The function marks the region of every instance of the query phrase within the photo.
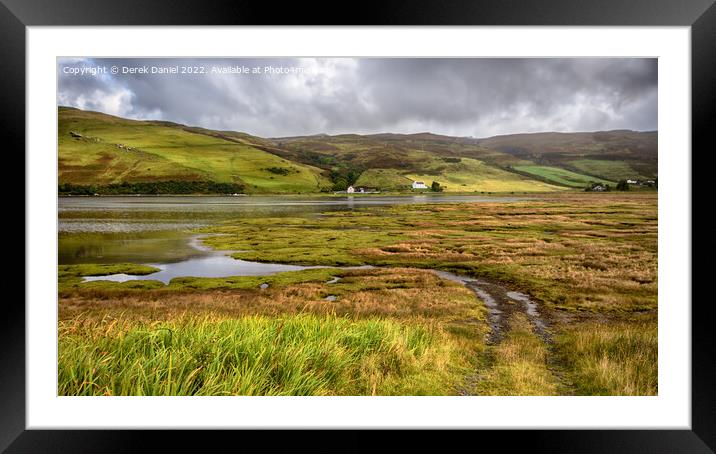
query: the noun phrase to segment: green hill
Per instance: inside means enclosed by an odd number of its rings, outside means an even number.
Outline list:
[[[320,169],[285,159],[257,148],[252,143],[251,136],[235,134],[228,139],[217,132],[188,127],[168,122],[128,120],[100,113],[60,107],[58,114],[58,167],[60,184],[91,186],[167,182],[203,182],[222,183],[249,193],[308,193],[330,188],[331,184]],[[262,140],[255,138],[257,144]]]
[[[657,132],[612,131],[589,133],[555,133],[521,134],[480,139],[444,136],[429,133],[357,135],[353,134],[263,138],[241,132],[212,130],[163,121],[138,121],[60,106],[58,114],[60,192],[87,193],[198,193],[313,193],[345,190],[350,184],[388,191],[410,191],[412,181],[437,182],[448,192],[540,192],[582,188],[590,181],[616,182],[621,179],[648,179],[657,177]]]
[[[532,163],[513,159],[511,155],[466,142],[460,138],[421,133],[410,135],[399,134],[314,136],[282,138],[274,139],[276,146],[282,150],[282,155],[298,161],[328,169],[335,180],[357,185],[387,190],[409,190],[413,181],[425,181],[429,186],[433,180],[439,182],[447,192],[537,192],[561,190],[563,186],[551,184],[510,171],[505,165],[515,163]]]
[[[506,135],[476,140],[475,144],[509,154],[516,159],[532,161],[538,165],[559,167],[578,173],[614,181],[621,179],[651,179],[657,177],[658,167],[658,135],[656,131],[642,132],[626,130],[577,133],[557,133],[553,132],[543,133]]]

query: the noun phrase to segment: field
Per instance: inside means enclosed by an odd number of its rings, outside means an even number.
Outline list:
[[[556,186],[524,177],[495,167],[490,166],[479,160],[463,157],[459,163],[442,166],[440,170],[434,173],[412,174],[408,175],[412,180],[423,181],[429,186],[432,181],[436,181],[442,186],[446,192],[461,192],[465,191],[476,192],[546,192],[562,189]]]
[[[532,179],[488,165],[479,160],[468,158],[453,158],[453,162],[446,162],[441,159],[425,159],[421,167],[422,173],[392,169],[372,169],[364,171],[356,182],[355,186],[365,186],[391,190],[410,189],[413,181],[423,181],[429,188],[433,181],[439,182],[445,192],[547,192],[563,189],[554,185]]]
[[[589,159],[582,159],[570,161],[570,165],[590,175],[594,175],[614,181],[618,181],[624,179],[651,179],[652,176],[643,174],[632,167],[628,162],[620,161],[597,160]]]
[[[543,179],[562,185],[572,187],[583,188],[593,181],[610,184],[614,187],[615,182],[577,173],[557,167],[529,165],[514,166],[515,170],[525,173],[537,176]]]
[[[59,271],[59,394],[297,394],[340,395],[344,394],[619,395],[657,395],[657,194],[546,193],[531,201],[391,206],[325,214],[315,217],[249,218],[225,221],[196,231],[221,235],[206,237],[205,244],[246,260],[326,266],[267,277],[176,278],[168,285],[155,281],[81,283],[81,276],[125,272],[151,273],[132,264],[64,266]],[[479,293],[432,270],[439,270],[484,279],[493,287],[523,293],[538,305],[539,319],[515,300],[501,301],[504,320],[495,326]],[[374,268],[344,268],[369,264]]]

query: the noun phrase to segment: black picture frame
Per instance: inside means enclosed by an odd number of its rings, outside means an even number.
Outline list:
[[[272,2],[171,0],[148,1],[132,0],[0,0],[0,104],[5,150],[15,150],[17,175],[25,163],[20,158],[25,146],[25,34],[27,26],[96,25],[323,25],[521,25],[544,26],[691,26],[692,53],[692,149],[705,151],[712,133],[711,120],[716,117],[716,7],[711,0],[681,2],[670,0],[581,0],[531,1],[509,0],[432,2],[420,1],[363,1],[349,8],[326,8],[301,2],[283,2],[278,6]],[[712,452],[716,449],[716,373],[714,357],[715,336],[709,312],[710,298],[692,304],[692,430],[578,430],[514,431],[514,435],[495,430],[463,431],[448,435],[440,432],[431,440],[444,447],[455,442],[479,443],[483,448],[496,441],[503,450],[523,445],[532,451],[567,452]],[[150,449],[149,444],[161,443],[163,448],[186,443],[195,436],[201,437],[204,451],[232,442],[236,449],[248,447],[234,444],[242,438],[229,431],[218,431],[210,437],[190,431],[174,431],[168,436],[163,431],[75,430],[25,430],[25,311],[16,298],[6,298],[0,323],[0,449],[9,452],[119,452]],[[330,438],[340,440],[340,449],[332,440],[316,446],[314,435],[309,446],[315,451],[368,450],[376,448],[364,433],[333,431]],[[285,436],[262,435],[270,451],[298,446],[310,438],[310,433],[293,431]],[[428,432],[409,431],[397,433],[398,438],[428,447]],[[328,11],[325,16],[316,15],[316,10]]]

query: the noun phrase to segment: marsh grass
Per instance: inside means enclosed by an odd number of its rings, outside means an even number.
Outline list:
[[[214,288],[221,280],[211,279],[207,287],[139,291],[112,287],[79,287],[60,299],[59,393],[70,395],[170,395],[276,395],[453,394],[467,374],[476,367],[487,329],[485,311],[473,293],[460,285],[440,278],[427,270],[397,269],[329,270],[312,270],[274,277],[270,288]],[[333,284],[325,282],[333,276],[342,278]],[[335,301],[325,300],[329,293],[338,297]]]
[[[486,326],[486,311],[473,292],[458,283],[440,278],[430,271],[405,268],[376,269],[356,270],[324,269],[282,273],[261,278],[252,277],[192,279],[193,286],[174,287],[174,283],[152,290],[129,288],[123,283],[106,283],[107,285],[85,285],[62,292],[59,307],[59,320],[82,319],[101,319],[106,316],[146,321],[167,320],[184,315],[201,316],[215,314],[230,317],[239,317],[247,315],[276,315],[306,313],[360,317],[379,317],[406,318],[421,317],[447,321],[466,319],[476,319]],[[260,282],[270,282],[268,289],[259,289]],[[341,278],[336,283],[326,283],[333,277]],[[335,295],[335,301],[325,300],[328,295]],[[246,278],[252,285],[244,285]]]
[[[116,264],[88,264],[58,265],[58,277],[60,281],[68,278],[86,276],[103,276],[122,273],[137,275],[145,275],[160,271],[158,268],[152,266],[129,263],[120,263]]]
[[[568,375],[574,383],[579,394],[590,395],[658,395],[658,336],[656,320],[636,321],[603,322],[591,321],[565,327],[563,332],[556,339],[559,357],[569,372]]]
[[[455,385],[470,369],[473,358],[463,343],[447,333],[438,323],[427,321],[405,324],[389,320],[374,319],[354,320],[342,317],[307,315],[272,317],[254,316],[235,319],[215,317],[187,317],[149,324],[109,319],[86,321],[77,319],[60,322],[58,379],[60,395],[421,395],[450,395]]]
[[[318,218],[249,218],[201,229],[205,233],[224,233],[205,240],[213,248],[237,250],[235,257],[251,260],[328,266],[369,264],[389,267],[357,270],[319,269],[263,277],[177,278],[167,286],[157,281],[81,283],[81,275],[97,269],[60,268],[60,298],[61,394],[177,393],[450,394],[460,380],[454,371],[463,370],[463,376],[476,375],[464,367],[472,361],[477,371],[476,393],[504,395],[602,394],[617,395],[651,395],[657,393],[657,320],[643,321],[634,314],[657,312],[657,198],[655,194],[559,194],[534,201],[382,207],[350,212],[326,213]],[[510,328],[501,344],[484,349],[485,310],[470,291],[418,268],[434,268],[496,280],[525,293],[540,305],[540,312],[553,320],[554,352],[530,331],[528,321],[519,315],[510,320]],[[286,365],[277,382],[264,361],[247,370],[219,366],[228,357],[236,357],[235,341]],[[257,333],[270,331],[283,319],[307,328],[291,340],[303,339],[301,348],[285,339],[274,349],[249,339],[270,340]],[[349,331],[358,336],[374,337],[371,326],[382,326],[381,349],[370,351],[335,341]],[[400,339],[417,326],[428,330],[430,342],[421,355],[407,353]],[[141,350],[142,339],[162,337],[160,326],[172,330],[171,348]],[[328,376],[307,366],[322,349],[333,352],[325,364]],[[202,347],[208,349],[212,366],[191,366]],[[238,338],[229,333],[254,327],[252,337]],[[116,319],[117,327],[102,335],[103,323]],[[332,331],[324,336],[312,335],[323,324]],[[221,348],[214,349],[211,339],[222,339]],[[205,376],[199,387],[192,374]],[[337,283],[327,284],[333,276],[342,278]],[[264,281],[270,288],[257,288]]]
[[[233,256],[244,260],[330,266],[369,265],[442,269],[500,280],[528,293],[545,306],[571,311],[620,312],[653,310],[657,302],[657,198],[655,194],[598,194],[560,194],[551,199],[538,199],[527,202],[508,202],[397,206],[350,212],[327,213],[319,219],[283,218],[258,218],[204,228],[201,232],[225,234],[205,239],[207,244],[218,249],[239,250]]]
[[[139,293],[134,291],[159,290],[167,292],[180,291],[234,290],[259,288],[261,284],[267,284],[271,287],[310,282],[322,282],[342,273],[342,270],[329,268],[309,269],[297,271],[283,272],[265,276],[233,276],[216,278],[198,277],[179,277],[172,279],[168,285],[158,280],[142,280],[119,282],[101,280],[86,282],[82,282],[81,276],[114,274],[107,271],[100,274],[92,274],[94,264],[88,270],[85,265],[63,265],[60,270],[59,289],[61,296],[71,295],[78,292],[85,294],[106,294]],[[140,274],[127,271],[128,268],[121,268],[115,273]]]

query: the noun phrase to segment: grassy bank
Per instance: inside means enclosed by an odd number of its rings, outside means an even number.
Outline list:
[[[298,315],[274,318],[252,316],[238,319],[214,318],[184,318],[150,325],[107,319],[97,322],[70,321],[60,323],[59,365],[59,395],[334,395],[339,394],[398,395],[450,394],[453,384],[469,369],[470,363],[461,345],[434,323],[426,322],[407,325],[381,319],[351,320],[346,318]]]
[[[347,394],[454,395],[464,376],[473,370],[482,351],[486,332],[485,311],[471,291],[424,270],[397,269],[383,270],[340,270],[322,269],[271,275],[271,287],[261,290],[251,278],[194,279],[194,284],[139,289],[126,284],[95,282],[79,285],[68,276],[60,300],[59,393],[68,395],[127,394],[260,394],[264,395]],[[82,271],[73,265],[74,276]]]

